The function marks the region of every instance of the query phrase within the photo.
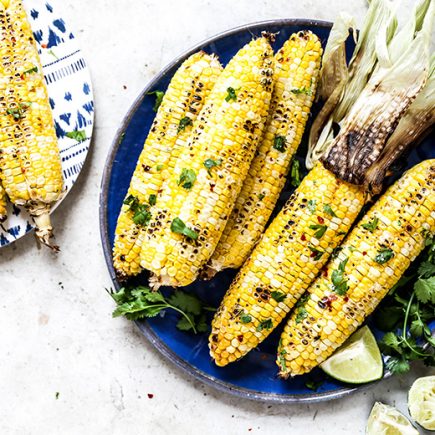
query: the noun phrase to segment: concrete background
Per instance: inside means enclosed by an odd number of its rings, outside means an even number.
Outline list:
[[[238,0],[199,0],[132,0],[121,2],[106,0],[63,0],[64,16],[80,41],[92,73],[96,107],[96,124],[91,152],[77,184],[53,217],[58,242],[63,251],[55,257],[46,249],[39,250],[31,235],[0,251],[0,434],[242,434],[246,433],[275,434],[362,434],[373,402],[378,399],[394,405],[406,413],[406,392],[416,377],[429,373],[429,369],[418,366],[406,377],[390,379],[350,397],[327,403],[308,405],[272,405],[250,402],[224,395],[192,380],[162,358],[127,320],[111,318],[113,303],[104,290],[110,283],[103,256],[99,237],[98,208],[101,175],[112,139],[120,121],[134,99],[149,80],[173,58],[194,44],[221,31],[250,22],[276,18],[301,17],[333,20],[342,9],[351,12],[360,22],[366,9],[366,0],[302,0]],[[405,12],[413,2],[404,1]]]

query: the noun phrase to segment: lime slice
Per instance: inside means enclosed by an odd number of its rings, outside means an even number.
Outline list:
[[[359,384],[376,380],[381,378],[383,374],[383,364],[382,357],[374,336],[368,327],[364,326],[352,335],[333,355],[319,366],[330,376],[340,381],[348,383]]]
[[[373,407],[367,423],[366,435],[419,435],[418,431],[413,427],[408,419],[395,408],[376,401]]]
[[[419,425],[428,430],[435,430],[435,376],[428,376],[426,377],[421,377],[414,382],[409,392],[408,401],[409,412],[411,416]]]

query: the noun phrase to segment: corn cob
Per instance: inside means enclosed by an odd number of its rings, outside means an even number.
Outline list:
[[[4,190],[2,185],[0,183],[0,223],[4,222],[7,216],[7,211],[6,207],[7,203],[6,193]]]
[[[435,233],[435,160],[427,160],[411,169],[385,193],[347,237],[337,257],[329,263],[324,273],[311,286],[305,302],[293,312],[281,336],[277,362],[280,367],[280,374],[284,377],[302,374],[310,371],[333,353],[358,327],[376,307],[389,290],[400,278],[410,264],[424,248],[426,235]]]
[[[321,44],[317,36],[309,31],[293,34],[275,56],[275,71],[274,78],[275,84],[271,106],[271,112],[262,142],[254,159],[219,243],[211,258],[207,272],[209,279],[218,271],[227,268],[237,268],[242,265],[263,232],[266,224],[275,206],[281,191],[284,186],[292,158],[300,143],[315,95],[322,51]]]
[[[261,37],[248,44],[237,53],[224,70],[217,82],[195,124],[187,146],[176,163],[173,175],[164,185],[157,213],[148,230],[149,242],[143,243],[141,257],[141,266],[153,273],[150,283],[155,288],[161,285],[184,286],[192,282],[210,257],[217,244],[240,190],[264,127],[271,99],[273,67],[273,52],[266,37]],[[187,186],[182,180],[183,172],[187,170],[194,174],[196,180]]]
[[[181,66],[174,75],[160,105],[156,116],[145,143],[132,178],[128,192],[120,213],[115,234],[115,242],[113,252],[113,262],[116,273],[122,279],[140,272],[140,253],[143,240],[146,235],[146,226],[144,221],[135,219],[135,212],[131,206],[134,197],[141,205],[150,203],[150,195],[157,195],[164,181],[172,173],[176,161],[185,145],[192,128],[191,124],[196,118],[222,70],[218,59],[203,52],[198,52],[189,57]],[[153,207],[149,207],[152,213]]]
[[[281,322],[322,268],[335,247],[339,245],[361,209],[365,200],[364,190],[358,187],[339,180],[321,165],[317,164],[305,178],[287,202],[283,209],[271,224],[232,284],[212,322],[212,332],[210,336],[211,355],[218,366],[223,366],[240,358],[264,340],[277,325]]]
[[[51,205],[59,199],[62,191],[63,181],[57,140],[42,69],[31,29],[21,0],[2,1],[0,3],[0,50],[1,54],[0,69],[0,133],[0,180],[8,196],[13,203],[27,208],[36,223],[36,234],[40,241],[49,246],[52,229],[49,216]],[[59,248],[51,246],[54,250]]]

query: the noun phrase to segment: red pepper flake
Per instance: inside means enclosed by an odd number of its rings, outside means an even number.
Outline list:
[[[328,269],[325,265],[321,270],[321,272],[322,276],[327,277],[328,273]]]
[[[320,216],[317,216],[317,219],[320,224],[323,224],[324,223],[324,219]]]
[[[41,47],[45,49],[48,48],[48,45],[44,43],[43,44],[42,42]]]
[[[362,253],[363,256],[367,255],[367,253],[368,252],[364,251]]]
[[[346,296],[343,298],[344,302],[348,302],[349,301],[349,297],[347,296]]]
[[[147,395],[149,399],[152,399],[154,396],[154,394],[150,393],[147,394]]]
[[[302,234],[301,236],[301,240],[304,241],[306,241],[306,237],[305,234]]]
[[[240,336],[237,336],[238,341],[241,342],[243,341],[243,335],[238,335]]]

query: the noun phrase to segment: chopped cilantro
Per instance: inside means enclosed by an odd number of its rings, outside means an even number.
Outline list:
[[[163,169],[163,165],[161,164],[160,164],[156,166],[156,170],[159,172]]]
[[[187,117],[183,117],[179,122],[178,128],[177,129],[177,133],[184,131],[187,126],[192,125],[192,119],[186,116]]]
[[[369,222],[361,225],[362,227],[363,228],[371,232],[374,232],[378,225],[379,219],[376,217],[375,217]]]
[[[311,214],[314,214],[316,210],[316,200],[311,200],[313,199],[309,200],[308,199],[308,203],[307,207]]]
[[[327,229],[327,225],[315,224],[308,227],[311,229],[316,230],[315,234],[314,235],[315,238],[320,239],[325,233]]]
[[[149,198],[149,202],[148,200],[150,206],[154,206],[156,204],[156,200],[157,198],[155,194],[150,194]]]
[[[313,246],[312,245],[308,245],[308,248],[311,250],[313,259],[316,261],[320,260],[324,252],[320,250],[319,250]]]
[[[124,204],[129,206],[130,209],[133,213],[133,221],[136,225],[143,226],[148,225],[150,221],[152,216],[149,210],[149,204],[140,204],[138,198],[133,195],[128,195],[123,202]]]
[[[316,391],[323,385],[324,381],[320,380],[321,381],[317,381],[313,379],[309,379],[305,382],[305,386],[310,389],[314,391]]]
[[[378,263],[379,264],[384,264],[394,257],[394,252],[389,248],[381,248],[378,252],[374,259],[374,261]]]
[[[153,107],[153,111],[156,112],[157,112],[162,102],[163,98],[165,94],[164,92],[159,90],[154,90],[156,91],[148,92],[147,95],[155,95],[155,102]]]
[[[265,197],[265,195],[261,193],[257,195],[259,196],[258,197],[260,201],[264,199]]]
[[[182,185],[183,188],[188,189],[186,190],[191,189],[196,179],[196,174],[194,170],[190,169],[183,168],[180,176],[178,181],[178,185]]]
[[[38,71],[38,67],[36,66],[33,67],[23,72],[23,76],[25,74],[30,74],[37,73]]]
[[[291,91],[292,93],[297,95],[300,94],[305,94],[309,96],[313,95],[312,94],[312,90],[311,88],[307,88],[304,87],[300,88],[295,88],[291,89]]]
[[[72,139],[76,140],[78,142],[83,142],[86,138],[86,134],[85,130],[74,130],[76,131],[68,132],[65,135],[65,136]]]
[[[331,204],[324,204],[323,208],[324,212],[328,214],[333,217],[337,217],[337,216],[333,210],[332,209],[330,205]]]
[[[338,264],[338,269],[333,270],[331,276],[332,286],[332,290],[341,296],[344,296],[349,288],[347,281],[344,277],[345,267],[348,261],[348,257],[342,261]]]
[[[286,294],[279,291],[275,291],[271,292],[271,296],[277,303],[281,302],[286,298]]]
[[[237,101],[237,98],[236,89],[232,88],[233,87],[228,87],[227,90],[227,96],[225,98],[226,101],[228,102],[232,100]]]
[[[275,136],[274,141],[273,148],[274,148],[280,152],[285,152],[286,148],[287,148],[286,137],[284,136]]]
[[[260,321],[260,322],[256,329],[259,332],[265,329],[268,330],[272,328],[273,326],[272,318],[271,320],[270,318],[262,321]]]
[[[213,167],[220,166],[222,163],[222,159],[212,160],[214,159],[208,158],[203,163],[209,174],[210,176],[211,174],[211,170]]]
[[[245,313],[241,313],[240,318],[241,322],[245,324],[250,323],[252,321],[252,317],[249,315]]]
[[[296,311],[296,316],[295,321],[297,324],[303,321],[308,315],[308,314],[307,310],[303,307],[299,307]]]
[[[301,184],[300,164],[298,160],[294,159],[292,163],[290,175],[291,177],[291,182],[292,186],[297,187]]]
[[[6,109],[6,113],[10,115],[16,120],[18,120],[23,119],[25,115],[25,111],[30,107],[31,103],[19,103],[18,107],[8,108]]]
[[[172,232],[184,235],[189,238],[195,240],[197,240],[199,234],[195,231],[187,227],[185,223],[179,218],[177,216],[172,222],[170,227]]]
[[[285,349],[283,349],[279,352],[278,356],[278,360],[281,370],[281,371],[285,372],[287,370],[285,357],[286,353],[287,353]]]

